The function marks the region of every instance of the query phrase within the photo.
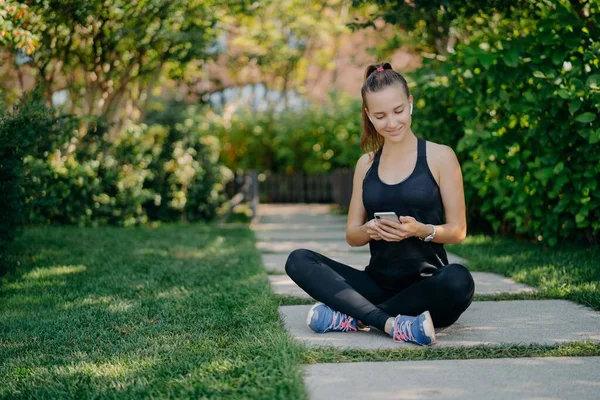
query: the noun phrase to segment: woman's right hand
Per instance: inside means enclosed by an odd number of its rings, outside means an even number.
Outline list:
[[[377,222],[376,219],[372,219],[363,225],[363,227],[369,236],[372,240],[382,240],[382,238],[377,230],[375,226]]]

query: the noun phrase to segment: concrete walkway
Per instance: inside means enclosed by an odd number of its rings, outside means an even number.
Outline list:
[[[374,400],[389,399],[449,399],[472,400],[541,399],[597,399],[600,388],[598,381],[600,366],[600,357],[549,357],[545,358],[525,358],[465,360],[411,361],[402,362],[364,363],[318,364],[305,367],[305,380],[310,400],[349,399]]]
[[[453,398],[468,399],[541,398],[595,398],[598,390],[598,369],[600,365],[600,357],[580,358],[565,358],[461,360],[328,364],[305,366],[305,380],[310,399],[328,399],[333,397],[374,399],[387,398]],[[521,301],[474,302],[455,324],[448,328],[437,331],[437,347],[469,347],[477,345],[519,344],[552,344],[587,340],[600,341],[600,313],[561,299],[560,300]],[[331,214],[329,205],[260,205],[258,210],[259,220],[253,226],[265,268],[272,273],[269,278],[273,291],[278,294],[309,298],[307,294],[285,275],[284,266],[290,252],[298,248],[310,249],[358,269],[364,269],[369,262],[369,247],[351,248],[345,241],[346,216]],[[329,346],[341,349],[369,349],[420,348],[416,345],[394,342],[385,334],[373,328],[358,332],[317,334],[307,328],[305,320],[309,305],[280,306],[280,316],[285,327],[295,339],[310,347]],[[473,273],[477,294],[519,293],[536,291],[495,273]],[[468,261],[448,253],[450,263],[459,263],[468,267]]]

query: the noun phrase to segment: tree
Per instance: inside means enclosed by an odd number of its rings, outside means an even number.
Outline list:
[[[29,9],[38,16],[31,24],[31,29],[40,39],[39,49],[34,53],[31,65],[37,73],[37,81],[46,85],[48,101],[52,92],[66,88],[71,98],[70,112],[87,115],[101,116],[112,122],[124,115],[133,118],[139,116],[152,87],[162,76],[195,59],[210,58],[206,51],[216,36],[215,26],[228,10],[241,11],[245,6],[244,0],[224,4],[217,0],[170,0],[127,1],[121,0],[107,2],[100,0],[31,0]]]
[[[396,37],[392,44],[395,48],[399,47],[398,42],[407,41],[418,50],[444,55],[451,51],[453,43],[463,30],[466,20],[483,11],[488,15],[498,11],[509,14],[513,8],[520,5],[528,5],[526,0],[470,0],[466,1],[432,0],[352,0],[353,7],[365,9],[369,15],[366,21],[357,20],[349,25],[354,29],[358,29],[371,26],[375,28],[374,21],[380,18],[387,23],[398,27],[406,33],[404,37]]]

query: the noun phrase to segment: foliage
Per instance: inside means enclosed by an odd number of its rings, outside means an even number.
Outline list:
[[[331,93],[328,104],[322,105],[311,105],[307,108],[297,112],[275,113],[253,113],[247,110],[242,110],[229,118],[210,114],[204,129],[208,132],[214,132],[223,144],[221,158],[226,166],[234,170],[243,169],[289,173],[300,172],[315,174],[331,171],[337,168],[353,167],[361,152],[359,145],[361,132],[360,103],[341,93]]]
[[[208,125],[205,120],[205,110],[197,106],[188,106],[176,101],[171,101],[154,108],[148,115],[146,122],[151,127],[163,127],[160,131],[150,132],[140,137],[140,143],[152,143],[152,148],[147,150],[153,155],[147,167],[155,172],[148,180],[147,187],[159,196],[162,201],[146,204],[150,218],[168,221],[176,220],[181,216],[187,220],[210,220],[216,217],[217,210],[226,200],[223,192],[225,184],[234,177],[231,171],[223,165],[219,157],[222,145],[214,132],[206,129]],[[132,146],[132,150],[137,146]]]
[[[20,51],[27,55],[31,55],[39,45],[39,37],[30,31],[31,21],[37,18],[26,5],[10,0],[2,0],[0,3],[0,47],[7,46],[13,50]]]
[[[353,7],[366,9],[367,16],[366,21],[356,20],[349,25],[355,29],[370,27],[376,28],[375,21],[382,18],[386,23],[396,26],[401,29],[388,44],[383,46],[383,51],[394,51],[408,42],[415,50],[445,55],[452,46],[452,42],[460,35],[469,18],[483,10],[490,14],[500,12],[505,15],[510,14],[514,8],[526,3],[524,0],[471,0],[458,2],[449,0],[414,0],[410,1],[400,0],[352,0]]]
[[[210,57],[207,51],[216,34],[214,27],[223,11],[223,6],[216,1],[196,0],[175,0],[171,1],[155,0],[136,2],[125,1],[81,0],[34,0],[29,2],[29,10],[37,16],[28,27],[40,39],[39,50],[33,53],[30,65],[36,72],[37,82],[48,83],[48,97],[56,90],[67,88],[69,95],[68,111],[75,114],[102,116],[110,122],[125,114],[132,117],[144,111],[144,102],[159,79],[164,75],[180,73],[181,66],[195,59],[206,59]],[[133,101],[133,107],[124,108],[128,101]]]
[[[27,98],[14,112],[2,116],[0,127],[2,162],[0,169],[3,197],[2,242],[9,240],[20,222],[36,224],[45,223],[77,224],[82,226],[110,224],[127,226],[145,223],[151,221],[212,220],[225,199],[224,184],[232,174],[218,162],[219,144],[215,137],[204,133],[198,128],[200,121],[195,109],[180,112],[164,111],[172,117],[171,121],[161,120],[165,125],[128,124],[115,140],[111,140],[105,123],[101,119],[93,118],[85,124],[92,128],[81,134],[82,118],[58,114],[42,105],[36,96],[39,92]]]
[[[294,89],[299,93],[306,93],[310,84],[318,80],[321,74],[328,74],[331,70],[335,78],[338,65],[333,61],[337,56],[341,37],[350,31],[345,23],[351,6],[347,0],[330,0],[326,2],[314,0],[266,0],[252,4],[253,12],[246,15],[240,14],[233,18],[225,18],[226,31],[232,33],[231,50],[240,55],[227,60],[228,69],[234,78],[242,78],[248,75],[248,65],[252,66],[252,71],[258,70],[262,79],[268,83],[269,88],[285,92],[290,89]],[[281,100],[287,102],[287,96]]]
[[[474,18],[468,42],[457,45],[455,54],[450,54],[446,62],[428,61],[425,68],[413,75],[417,83],[415,118],[415,132],[421,131],[455,148],[462,161],[468,207],[472,218],[485,220],[496,230],[524,235],[552,245],[564,240],[597,242],[600,232],[600,197],[597,189],[600,172],[600,152],[590,150],[597,148],[600,138],[600,65],[598,36],[590,33],[589,22],[598,27],[600,15],[597,4],[591,8],[589,20],[584,20],[566,4],[536,2],[529,8],[523,8],[521,18],[509,19],[481,12]]]
[[[21,103],[15,106],[12,112],[0,106],[0,207],[2,211],[0,219],[0,250],[4,250],[15,236],[24,221],[22,217],[23,201],[21,194],[21,186],[24,182],[26,173],[22,160],[27,153],[33,150],[46,151],[48,142],[62,137],[62,131],[51,128],[55,122],[50,112],[40,104],[27,99]],[[36,143],[36,137],[41,130],[46,132],[41,141]]]

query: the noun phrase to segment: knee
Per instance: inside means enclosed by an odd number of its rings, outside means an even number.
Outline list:
[[[287,259],[285,266],[285,270],[288,276],[292,277],[292,278],[298,275],[298,273],[306,269],[304,268],[307,264],[307,262],[313,254],[313,252],[309,250],[305,249],[296,249],[290,253]]]
[[[447,295],[456,301],[463,301],[470,303],[473,297],[475,284],[472,276],[468,269],[462,265],[458,264],[450,264],[443,268],[444,276],[443,285]]]
[[[459,264],[450,264],[444,267],[444,276],[442,281],[441,290],[444,295],[443,306],[432,316],[434,320],[435,328],[451,326],[470,305],[473,299],[475,285],[471,273],[463,266]]]

